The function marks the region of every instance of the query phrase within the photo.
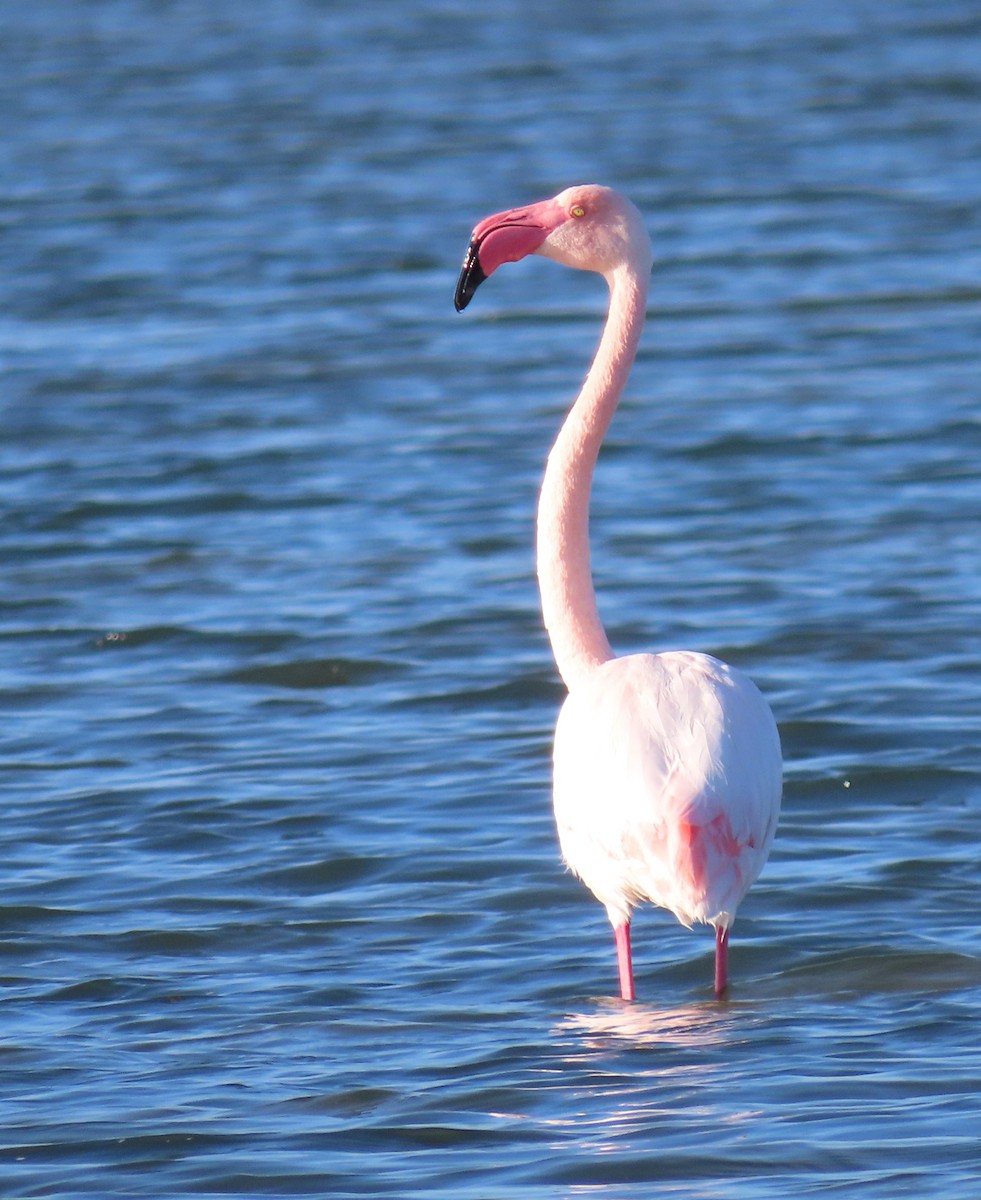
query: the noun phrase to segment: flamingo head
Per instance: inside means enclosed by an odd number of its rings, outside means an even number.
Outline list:
[[[650,243],[639,212],[631,202],[613,189],[596,185],[581,185],[568,188],[553,198],[528,206],[505,211],[484,219],[475,228],[464,260],[455,295],[455,308],[460,312],[467,306],[479,285],[503,263],[517,261],[532,253],[541,254],[570,267],[598,272],[608,277],[624,264],[639,265],[643,259],[650,270]]]

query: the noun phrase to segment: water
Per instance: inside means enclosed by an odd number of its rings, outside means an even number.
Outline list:
[[[0,49],[0,352],[4,358],[0,494],[3,840],[0,898],[0,1191],[7,1196],[594,1198],[981,1195],[977,843],[981,830],[979,385],[981,20],[971,0],[663,5],[442,0],[396,5],[43,1],[6,10]],[[619,650],[680,646],[720,653],[753,675],[774,706],[788,759],[784,816],[772,857],[734,929],[731,1001],[711,1000],[711,941],[650,910],[635,920],[639,1003],[620,1004],[606,916],[559,866],[548,797],[550,736],[561,693],[540,626],[531,549],[535,494],[546,450],[590,355],[604,307],[603,285],[538,260],[500,271],[461,318],[450,303],[469,228],[484,214],[590,179],[620,185],[646,213],[657,253],[649,324],[629,392],[605,448],[594,497],[594,562],[604,618]]]

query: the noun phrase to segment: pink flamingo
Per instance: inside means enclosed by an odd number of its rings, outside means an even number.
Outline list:
[[[567,266],[602,273],[611,289],[608,315],[591,368],[549,454],[538,506],[537,565],[544,619],[558,669],[568,689],[557,723],[554,746],[554,810],[564,861],[604,905],[614,930],[622,998],[635,999],[629,924],[634,906],[645,899],[672,911],[683,924],[706,923],[715,927],[715,995],[727,991],[729,933],[738,905],[767,861],[780,810],[782,767],[779,735],[768,705],[748,677],[707,654],[681,651],[614,657],[598,615],[590,568],[588,517],[591,482],[598,453],[632,365],[643,325],[652,253],[641,215],[630,201],[610,188],[591,185],[568,188],[552,199],[487,217],[473,231],[454,299],[458,312],[466,307],[480,283],[502,265],[536,252]]]

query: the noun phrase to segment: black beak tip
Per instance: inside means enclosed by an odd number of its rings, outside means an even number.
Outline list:
[[[457,312],[461,312],[466,308],[480,284],[487,278],[479,264],[478,249],[477,243],[471,242],[466,255],[458,281],[454,297],[454,304]]]

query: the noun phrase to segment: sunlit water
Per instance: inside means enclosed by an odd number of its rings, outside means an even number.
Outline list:
[[[0,48],[0,351],[2,358],[0,658],[5,739],[0,951],[0,1191],[6,1197],[264,1196],[510,1198],[960,1197],[981,1194],[979,835],[981,831],[981,382],[981,18],[970,0],[662,5],[440,0],[402,5],[42,2],[6,10]],[[711,1000],[711,939],[650,910],[635,922],[639,1002],[616,1001],[612,938],[602,910],[560,866],[549,810],[549,746],[561,692],[540,625],[532,559],[533,508],[544,455],[592,352],[605,304],[602,284],[536,260],[499,272],[462,318],[451,311],[455,275],[472,224],[486,213],[592,179],[622,186],[646,213],[657,253],[649,324],[630,388],[603,455],[594,493],[594,563],[604,619],[619,650],[682,646],[721,654],[755,677],[777,713],[788,763],[784,815],[771,861],[733,931],[731,1000]]]

